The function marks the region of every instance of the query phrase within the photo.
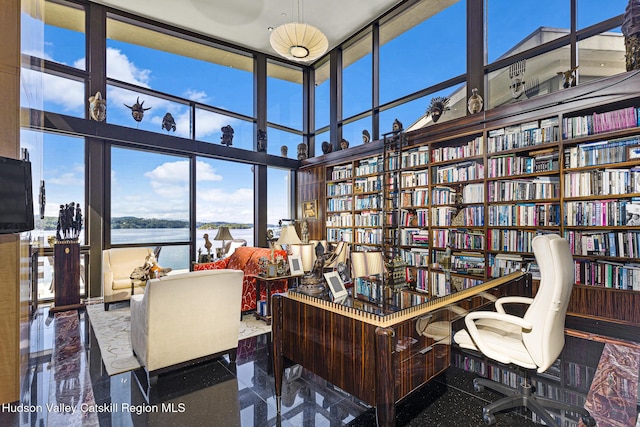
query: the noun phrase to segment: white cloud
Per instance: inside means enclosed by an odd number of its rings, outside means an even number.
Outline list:
[[[247,223],[253,223],[253,189],[247,188],[242,188],[230,192],[223,188],[214,188],[197,192],[198,221],[217,221]]]
[[[112,78],[144,87],[150,87],[149,82],[151,74],[151,70],[138,68],[129,58],[118,49],[111,48],[107,48],[107,75]]]
[[[204,103],[209,99],[205,91],[195,90],[190,89],[186,91],[185,91],[183,95],[186,98],[192,101],[203,103]]]

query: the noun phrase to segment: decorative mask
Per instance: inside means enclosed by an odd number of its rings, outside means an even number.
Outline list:
[[[171,113],[167,112],[163,118],[162,123],[162,128],[168,131],[173,130],[175,133],[176,127],[176,123]]]
[[[445,111],[449,110],[449,107],[447,105],[450,99],[446,97],[436,97],[432,99],[430,105],[426,112],[427,115],[430,115],[434,123],[438,121],[440,117]]]
[[[524,92],[525,86],[524,76],[526,65],[526,60],[523,59],[515,63],[510,65],[509,70],[509,76],[511,81],[510,90],[511,88],[512,97],[515,99],[519,98]]]
[[[90,118],[96,121],[103,122],[106,118],[106,101],[103,99],[100,91],[97,91],[95,95],[89,98],[89,112]]]
[[[228,146],[234,145],[232,143],[232,142],[234,134],[234,130],[233,129],[229,124],[221,128],[222,133],[221,140],[221,144]]]
[[[147,108],[143,108],[144,100],[141,104],[139,101],[139,97],[138,97],[136,102],[133,106],[129,106],[125,104],[124,104],[127,108],[131,109],[132,115],[132,116],[136,122],[140,122],[143,118],[144,116],[144,112],[152,108],[152,107]]]

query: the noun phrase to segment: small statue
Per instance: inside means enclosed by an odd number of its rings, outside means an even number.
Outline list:
[[[478,94],[478,90],[477,88],[473,88],[472,90],[472,94],[469,99],[468,102],[468,109],[469,113],[474,114],[481,111],[483,107],[483,98]]]
[[[228,147],[234,144],[232,144],[232,143],[234,132],[233,128],[229,125],[228,125],[221,127],[222,134],[221,139],[221,143],[222,145],[226,145]]]
[[[124,104],[127,108],[131,109],[132,115],[132,116],[136,122],[140,122],[143,118],[144,116],[144,112],[152,108],[153,107],[143,108],[144,100],[141,104],[139,101],[139,97],[138,97],[136,102],[133,106],[129,106],[125,104]]]
[[[308,148],[306,144],[304,143],[300,143],[297,147],[297,156],[298,160],[304,160],[308,158]]]
[[[171,113],[167,112],[163,118],[162,121],[162,128],[168,131],[169,131],[173,130],[175,133],[176,129],[176,123]]]
[[[267,134],[266,130],[262,129],[258,129],[257,134],[257,151],[260,152],[266,152],[267,150]],[[282,156],[286,158],[286,155]]]
[[[333,148],[331,144],[327,141],[323,141],[321,145],[322,152],[325,154],[331,153]]]
[[[309,235],[308,222],[304,220],[301,225],[301,240],[303,244],[308,244],[309,239]]]
[[[340,146],[341,150],[345,150],[345,149],[349,148],[349,141],[343,138],[340,142]]]
[[[366,129],[365,128],[362,132],[362,140],[363,144],[366,144],[370,142],[371,137],[369,131]]]
[[[575,73],[578,67],[577,65],[576,67],[575,67],[563,72],[557,72],[557,75],[561,75],[563,83],[562,87],[566,89],[567,88],[576,86],[577,82],[576,73]]]
[[[284,145],[282,145],[281,148],[281,156],[283,157],[287,157],[288,155],[288,146]]]
[[[103,99],[100,91],[97,91],[95,95],[89,98],[89,114],[90,118],[96,121],[103,122],[106,118],[106,101]]]
[[[426,112],[428,116],[430,115],[434,123],[436,123],[445,111],[449,110],[449,107],[447,105],[450,99],[446,97],[436,97],[431,99],[430,105]]]
[[[206,232],[203,236],[204,242],[205,240],[204,246],[207,251],[207,255],[210,261],[211,253],[212,243],[209,239],[209,237],[207,233]]]
[[[392,130],[394,132],[399,132],[403,130],[403,124],[396,118],[393,123]]]
[[[621,31],[624,37],[625,45],[625,61],[626,71],[631,71],[640,68],[640,0],[629,0],[624,13],[621,27]]]

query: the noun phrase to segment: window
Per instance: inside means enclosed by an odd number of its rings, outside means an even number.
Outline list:
[[[61,77],[55,75],[29,69],[21,68],[21,107],[33,107],[43,102],[42,108],[46,111],[53,112],[83,118],[85,117],[85,87],[84,82]]]
[[[349,147],[353,147],[355,146],[362,145],[363,141],[363,131],[366,130],[371,137],[372,125],[372,120],[370,115],[366,117],[358,120],[344,125],[342,133],[344,139],[349,140]]]
[[[486,7],[487,59],[489,64],[497,59],[504,58],[566,35],[568,34],[570,26],[570,1],[536,0],[513,1],[509,0],[487,0]],[[553,29],[564,29],[564,31],[553,31]]]
[[[382,24],[380,28],[380,103],[384,104],[453,77],[466,73],[466,1],[459,1],[444,9],[436,2],[420,2],[403,13]],[[381,130],[386,127],[381,123]]]
[[[267,61],[267,118],[268,122],[277,124],[297,130],[302,130],[303,104],[302,73],[301,69],[283,66],[272,61]]]
[[[612,31],[605,32],[578,42],[579,69],[577,70],[579,78],[579,83],[585,83],[591,80],[626,72],[625,57],[625,44],[624,37],[621,33],[620,26]]]
[[[44,1],[44,16],[45,20],[44,33],[44,46],[36,46],[28,43],[22,45],[22,52],[29,55],[52,61],[57,63],[84,70],[86,69],[85,46],[85,12],[83,8],[67,3]],[[33,36],[25,32],[30,30],[34,27],[28,24],[23,30],[22,40],[26,41]]]
[[[252,122],[201,109],[196,109],[196,114],[195,127],[197,140],[218,144],[222,144],[223,127],[231,126],[233,138],[229,146],[249,150],[253,150],[253,142],[254,126]]]
[[[267,153],[284,157],[295,159],[297,159],[297,152],[299,144],[303,143],[303,139],[302,135],[277,129],[270,126],[267,130]]]
[[[329,125],[330,123],[330,61],[327,60],[315,69],[315,124],[316,130]]]
[[[343,118],[348,118],[359,113],[372,109],[372,37],[370,31],[367,34],[356,42],[344,49],[343,54]]]
[[[292,172],[288,170],[269,167],[267,171],[267,197],[268,201],[267,212],[267,226],[270,230],[278,225],[279,220],[284,219],[290,219],[295,218],[292,203],[293,198],[291,192],[291,178]]]
[[[254,239],[253,206],[254,199],[253,178],[252,166],[248,164],[198,157],[196,164],[196,247],[198,252],[205,253],[203,234],[207,233],[214,247],[221,247],[222,242],[213,240],[220,225],[227,225],[230,229],[230,233],[234,239],[245,239],[248,246],[253,246]]]
[[[202,44],[193,42],[152,30],[118,21],[116,17],[111,17],[107,22],[107,77],[128,83],[170,94],[192,101],[216,107],[248,116],[253,116],[253,60],[250,56],[242,55]],[[151,114],[164,115],[165,111],[158,111]]]
[[[585,28],[624,13],[628,0],[612,0],[603,2],[599,0],[577,0],[577,26],[578,30]]]

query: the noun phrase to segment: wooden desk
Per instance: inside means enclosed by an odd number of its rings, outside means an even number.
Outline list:
[[[379,306],[357,301],[350,298],[343,305],[291,291],[275,295],[273,301],[273,332],[275,389],[278,412],[281,408],[282,378],[284,370],[284,357],[302,366],[369,405],[376,407],[378,426],[395,426],[395,404],[450,366],[450,323],[457,315],[447,307],[455,303],[467,310],[488,304],[491,300],[482,296],[490,293],[494,296],[506,295],[507,283],[528,284],[530,275],[518,272],[448,296],[428,301],[426,297],[401,291],[393,304]],[[438,325],[436,334],[431,334],[426,325]],[[448,327],[449,337],[443,337],[440,332]]]

